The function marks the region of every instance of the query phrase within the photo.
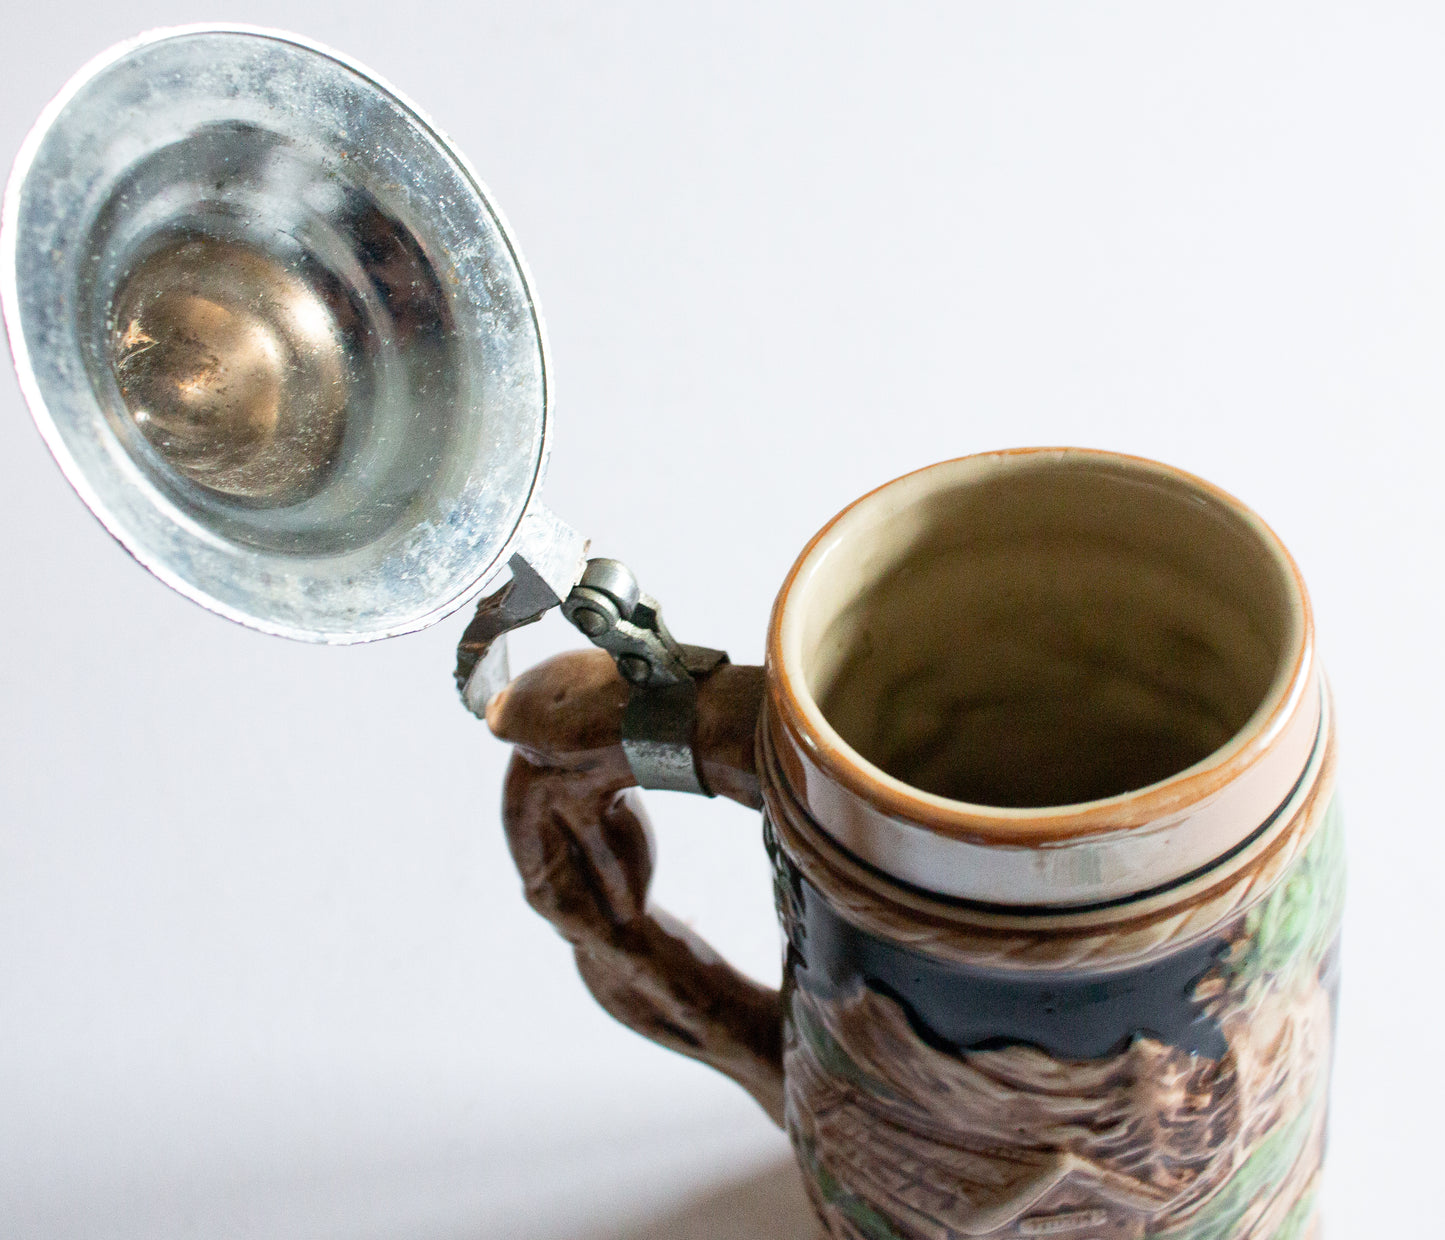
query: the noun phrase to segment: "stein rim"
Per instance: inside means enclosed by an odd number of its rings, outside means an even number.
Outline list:
[[[1299,569],[1279,538],[1257,514],[1227,492],[1185,471],[1137,456],[1095,449],[1042,447],[975,454],[930,465],[884,484],[854,501],[829,521],[803,549],[776,598],[767,636],[769,703],[781,771],[815,822],[847,850],[894,878],[938,894],[1005,905],[1060,906],[1126,897],[1184,877],[1234,849],[1291,798],[1319,745],[1323,703],[1309,599]],[[1162,476],[1213,501],[1242,521],[1281,572],[1290,611],[1286,643],[1269,688],[1249,719],[1223,745],[1187,768],[1154,783],[1097,800],[1036,807],[991,806],[956,800],[914,787],[861,756],[829,723],[807,683],[801,633],[807,587],[825,558],[848,540],[850,520],[930,475],[949,479],[969,470],[1047,464],[1051,461],[1109,463],[1131,473]]]

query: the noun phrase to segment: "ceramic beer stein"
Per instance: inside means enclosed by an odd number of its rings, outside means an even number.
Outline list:
[[[1021,450],[936,464],[877,489],[834,518],[804,550],[775,601],[764,668],[719,665],[699,678],[692,746],[701,788],[761,810],[787,948],[781,994],[737,974],[680,922],[647,902],[653,844],[620,739],[629,688],[598,651],[559,657],[520,676],[486,707],[493,732],[516,747],[504,790],[503,821],[531,903],[573,944],[580,975],[609,1013],[647,1036],[730,1074],[789,1132],[826,1233],[841,1240],[1065,1237],[1071,1240],[1298,1240],[1318,1234],[1316,1194],[1324,1142],[1343,880],[1329,697],[1315,653],[1309,598],[1289,554],[1259,517],[1207,483],[1150,461],[1082,450]]]
[[[350,59],[291,34],[201,25],[154,32],[103,52],[64,87],[22,145],[0,212],[0,296],[20,384],[44,440],[83,500],[120,543],[167,584],[223,616],[276,636],[341,645],[414,632],[482,598],[457,650],[463,701],[514,746],[502,815],[530,902],[572,942],[583,979],[610,1013],[647,1036],[731,1074],[791,1135],[822,1222],[840,1240],[1062,1237],[1066,1240],[1297,1240],[1314,1235],[1330,1061],[1342,876],[1330,713],[1303,582],[1276,536],[1242,505],[1187,474],[1133,458],[1078,450],[1004,452],[937,464],[882,487],[842,512],[807,546],[776,600],[765,668],[731,666],[723,652],[678,643],[624,564],[603,558],[541,502],[554,391],[537,300],[515,242],[476,175],[414,104]],[[787,947],[781,993],[748,981],[647,898],[653,851],[636,786],[723,795],[762,811]],[[558,658],[509,683],[504,636],[556,608],[599,649]]]

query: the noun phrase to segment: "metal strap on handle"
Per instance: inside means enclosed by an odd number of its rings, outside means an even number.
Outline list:
[[[641,590],[634,575],[620,560],[592,558],[578,571],[587,543],[545,511],[519,541],[520,549],[510,560],[511,581],[481,601],[459,644],[455,679],[466,707],[481,718],[489,699],[510,681],[505,634],[535,621],[555,606],[591,643],[610,652],[622,677],[632,686],[622,722],[622,746],[639,787],[711,795],[698,770],[693,744],[698,679],[729,660],[724,651],[676,643],[662,619],[660,604]]]
[[[654,598],[641,592],[633,573],[619,561],[602,558],[590,560],[580,581],[563,604],[563,613],[589,640],[612,654],[620,673],[633,687],[622,721],[622,746],[640,786],[710,795],[698,772],[692,742],[696,711],[696,678],[709,672],[728,659],[723,651],[677,644],[662,619],[660,606]]]

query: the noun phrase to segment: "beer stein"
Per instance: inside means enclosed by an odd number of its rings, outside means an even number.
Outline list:
[[[927,466],[857,499],[805,546],[776,598],[761,669],[676,639],[625,563],[599,556],[539,498],[552,417],[541,316],[516,246],[478,179],[417,108],[357,64],[295,36],[242,27],[189,27],[143,35],[88,64],[47,109],[23,147],[4,199],[0,291],[21,386],[47,444],[86,504],[141,564],[197,602],[261,631],[322,643],[360,642],[417,630],[475,601],[454,672],[463,702],[514,749],[501,814],[528,901],[571,943],[582,979],[611,1015],[657,1042],[728,1073],[789,1133],[823,1229],[838,1240],[1304,1240],[1317,1234],[1344,886],[1332,716],[1304,583],[1277,536],[1245,505],[1181,470],[1116,453],[1050,448],[988,453]],[[760,812],[786,948],[780,992],[745,978],[648,897],[654,851],[639,787],[726,796]],[[556,608],[593,645],[510,677],[505,635]]]
[[[1258,517],[1207,484],[1159,464],[1098,452],[1041,449],[983,455],[932,466],[879,488],[831,521],[803,552],[774,604],[764,669],[720,665],[698,678],[692,746],[701,789],[762,809],[786,945],[781,995],[740,976],[646,896],[653,851],[623,742],[630,695],[606,659],[570,654],[528,671],[489,702],[491,728],[517,747],[504,794],[504,820],[529,901],[574,944],[581,976],[609,1012],[649,1037],[728,1072],[788,1129],[828,1234],[846,1239],[1039,1236],[1294,1239],[1312,1234],[1328,1089],[1343,871],[1328,696],[1315,655],[1307,593],[1286,551]]]

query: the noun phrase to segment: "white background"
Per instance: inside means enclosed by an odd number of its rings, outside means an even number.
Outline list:
[[[146,26],[217,17],[291,27],[355,55],[419,100],[472,158],[516,228],[548,318],[559,398],[548,502],[635,569],[682,637],[758,662],[771,595],[809,534],[846,501],[894,475],[945,457],[1012,445],[1067,442],[1144,453],[1203,474],[1253,504],[1283,534],[1311,584],[1341,717],[1352,871],[1327,1206],[1334,1240],[1429,1234],[1438,1224],[1441,993],[1442,507],[1445,389],[1445,8],[1435,3],[997,3],[907,6],[272,3],[91,5],[55,0],[8,5],[0,54],[0,152],[7,161],[44,102],[91,53]],[[615,1027],[586,997],[562,942],[524,908],[495,818],[505,752],[456,703],[449,676],[460,616],[421,636],[340,652],[262,638],[207,615],[131,565],[69,491],[32,428],[13,380],[0,383],[0,1232],[4,1237],[617,1240],[805,1236],[785,1143],[732,1085]],[[759,977],[776,977],[778,945],[757,821],[735,807],[654,795],[663,851],[658,893]],[[555,617],[514,643],[514,667],[579,640]]]

